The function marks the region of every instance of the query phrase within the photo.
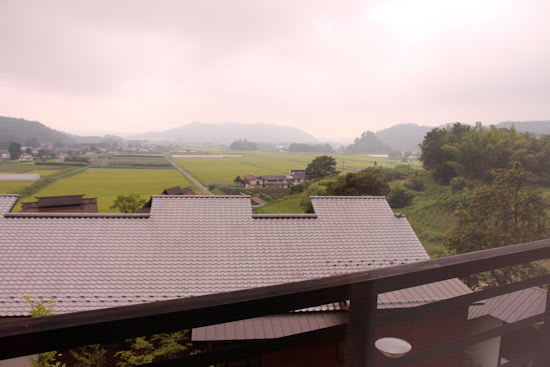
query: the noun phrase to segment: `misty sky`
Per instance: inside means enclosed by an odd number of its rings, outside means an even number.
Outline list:
[[[90,0],[54,0],[48,1],[0,0],[0,115],[38,120],[53,128],[76,133],[132,133],[176,127],[192,121],[215,122],[235,121],[249,123],[258,121],[298,127],[318,137],[353,137],[366,130],[379,130],[397,123],[412,122],[431,125],[454,121],[491,123],[506,120],[550,119],[550,0],[468,0],[278,1]]]

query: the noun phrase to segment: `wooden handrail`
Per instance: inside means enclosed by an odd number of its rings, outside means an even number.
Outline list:
[[[97,343],[104,343],[134,337],[197,327],[267,315],[288,312],[293,310],[351,299],[353,311],[353,300],[364,299],[364,288],[374,287],[377,294],[471,274],[506,266],[525,263],[550,257],[550,239],[537,241],[409,264],[298,282],[188,298],[51,316],[41,318],[19,320],[0,323],[0,359],[32,354],[57,349],[64,349]],[[359,331],[359,335],[370,335],[369,331]],[[372,306],[372,300],[366,300],[363,304]]]

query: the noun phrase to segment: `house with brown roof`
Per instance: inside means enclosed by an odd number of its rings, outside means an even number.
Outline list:
[[[22,203],[22,212],[64,212],[97,213],[97,198],[84,198],[84,194],[81,195],[69,195],[59,196],[37,197],[37,201]]]
[[[292,178],[287,177],[289,176],[279,175],[264,175],[259,177],[264,181],[264,186],[272,186],[283,187],[285,188],[290,186]]]
[[[11,213],[18,199],[18,195],[0,195],[0,279],[10,279],[0,282],[0,318],[28,317],[30,310],[23,296],[55,298],[55,312],[59,314],[232,291],[320,278],[427,260],[428,256],[405,217],[395,216],[384,197],[311,197],[315,214],[271,215],[253,213],[249,196],[213,196],[161,195],[153,197],[150,213],[129,214],[77,213]],[[289,336],[325,332],[323,338],[295,347],[287,347],[258,355],[241,365],[284,366],[344,366],[344,336],[332,331],[334,326],[347,323],[347,302],[322,305],[285,314],[238,321],[192,329],[192,341],[206,349],[215,349],[222,345],[237,344],[245,340],[277,339]],[[449,309],[446,314],[396,322],[376,329],[376,337],[395,336],[408,340],[416,351],[466,334],[467,308]],[[381,294],[378,298],[378,312],[389,312],[467,294],[471,291],[456,278]],[[462,352],[455,352],[421,365],[426,366],[461,366]]]
[[[243,178],[244,184],[246,188],[257,187],[263,187],[264,185],[264,180],[260,177],[254,176],[256,175],[244,175]]]

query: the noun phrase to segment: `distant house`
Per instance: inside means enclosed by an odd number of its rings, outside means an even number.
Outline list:
[[[191,187],[187,187],[183,188],[178,185],[178,186],[171,187],[169,188],[165,188],[161,194],[162,195],[195,195],[195,193]],[[147,202],[142,208],[138,210],[138,213],[149,213],[151,209],[152,202],[152,198],[150,198]]]
[[[33,161],[33,159],[34,159],[32,155],[27,153],[24,153],[19,156],[18,161],[23,162]]]
[[[244,184],[246,188],[257,187],[263,187],[264,185],[264,180],[260,177],[258,177],[254,175],[245,175],[244,177],[243,175]]]
[[[270,186],[285,187],[283,188],[289,187],[291,183],[291,178],[290,180],[288,176],[280,175],[265,175],[259,177],[264,181],[264,186]]]
[[[2,251],[0,277],[10,282],[0,282],[0,318],[29,317],[29,307],[23,296],[55,298],[55,313],[59,314],[224,292],[293,282],[423,261],[429,257],[404,216],[395,216],[384,197],[311,197],[315,214],[273,215],[253,214],[250,199],[246,196],[157,195],[153,197],[150,214],[117,214],[45,215],[41,213],[10,213],[18,199],[18,195],[0,195],[0,247]],[[336,332],[333,327],[347,323],[348,302],[315,306],[289,313],[196,328],[191,333],[193,344],[209,351],[246,340],[278,339],[286,336],[322,332],[324,338],[312,338],[298,346],[288,345],[232,365],[282,367],[313,366],[340,367],[345,365],[345,336]],[[414,351],[465,336],[468,309],[464,308],[449,309],[443,314],[410,319],[376,328],[375,337],[392,336],[408,339]],[[469,289],[456,278],[381,294],[378,298],[379,312],[408,308],[469,293]],[[421,364],[427,366],[460,367],[463,353],[454,352]],[[32,267],[21,266],[22,259]],[[379,353],[376,360],[385,358]]]
[[[195,193],[191,187],[187,187],[183,188],[178,185],[178,186],[171,187],[169,188],[165,188],[162,193],[162,195],[194,195]]]
[[[22,203],[22,212],[33,213],[75,213],[73,212],[82,213],[97,213],[97,198],[84,198],[84,194],[80,195],[69,195],[61,196],[37,197],[37,201]]]
[[[299,184],[305,181],[306,179],[306,174],[305,169],[292,169],[290,170],[289,171],[289,176],[292,177],[292,183],[295,184]]]

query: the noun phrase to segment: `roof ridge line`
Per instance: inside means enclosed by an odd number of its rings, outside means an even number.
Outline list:
[[[207,198],[238,198],[242,199],[245,198],[249,198],[252,196],[246,195],[153,195],[150,197],[155,198]]]
[[[310,198],[317,199],[386,199],[386,197],[384,196],[310,196]]]
[[[318,218],[318,215],[314,213],[294,214],[265,214],[259,213],[257,214],[252,214],[252,218],[257,219],[275,219],[279,218],[284,219],[311,219]]]
[[[45,212],[43,213],[20,212],[14,213],[10,212],[10,213],[3,214],[5,218],[148,218],[152,215],[149,213],[50,213]]]

